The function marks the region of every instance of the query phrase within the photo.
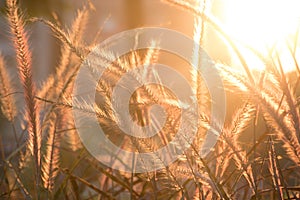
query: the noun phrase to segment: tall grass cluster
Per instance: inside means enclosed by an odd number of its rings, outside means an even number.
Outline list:
[[[66,30],[60,26],[58,21],[50,21],[40,18],[28,18],[20,8],[16,0],[6,0],[6,19],[10,29],[11,43],[15,52],[16,66],[8,66],[5,55],[0,55],[0,105],[4,126],[1,130],[0,139],[7,134],[11,134],[10,140],[0,140],[1,154],[0,179],[0,199],[227,199],[300,199],[300,144],[299,87],[300,70],[296,56],[298,38],[288,45],[295,67],[295,73],[285,74],[281,59],[274,48],[267,57],[253,50],[265,65],[265,70],[253,72],[233,39],[229,37],[219,24],[205,10],[205,6],[198,8],[192,5],[192,1],[174,0],[163,0],[162,2],[192,14],[195,19],[195,37],[201,45],[205,39],[205,27],[209,25],[215,29],[238,57],[243,68],[239,70],[221,63],[215,63],[224,82],[224,86],[228,97],[228,105],[235,104],[234,112],[229,112],[224,126],[220,127],[216,119],[210,117],[210,97],[200,73],[190,70],[192,84],[197,93],[199,109],[198,133],[190,148],[173,163],[161,170],[145,173],[127,173],[114,170],[107,167],[90,155],[81,143],[73,120],[72,109],[78,109],[96,112],[99,122],[103,128],[107,137],[115,144],[126,150],[140,152],[151,152],[165,145],[174,138],[180,123],[180,108],[172,91],[157,85],[147,85],[140,87],[132,97],[129,107],[133,119],[142,126],[149,124],[149,105],[158,104],[163,106],[167,114],[166,124],[156,136],[144,139],[136,138],[124,134],[117,126],[111,103],[112,89],[125,73],[137,66],[157,63],[161,54],[158,48],[153,48],[132,52],[114,61],[105,71],[102,79],[98,81],[95,108],[91,108],[87,105],[73,103],[72,96],[74,81],[82,62],[97,43],[97,39],[89,44],[84,43],[85,27],[94,8],[90,2],[77,12],[70,28]],[[60,41],[61,55],[54,72],[47,77],[42,86],[38,87],[33,78],[33,55],[30,45],[27,24],[41,22],[50,28],[54,36]],[[207,156],[201,157],[199,153],[207,129],[214,129],[220,136],[215,146]],[[13,67],[18,72],[17,79],[11,72]],[[137,74],[131,74],[138,82],[141,77]],[[17,101],[23,102],[24,108],[18,107]],[[18,82],[23,88],[16,88],[14,82]],[[110,60],[112,56],[108,55],[102,59]],[[5,149],[3,144],[9,144],[11,148]],[[154,42],[153,47],[159,47],[159,42]]]

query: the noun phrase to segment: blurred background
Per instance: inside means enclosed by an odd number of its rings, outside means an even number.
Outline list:
[[[257,83],[262,74],[271,72],[263,70],[268,66],[264,59],[274,62],[280,60],[283,64],[283,70],[288,74],[282,76],[284,80],[288,77],[290,85],[295,85],[295,93],[299,96],[299,89],[296,91],[300,75],[299,65],[300,53],[297,49],[300,45],[299,35],[300,19],[300,0],[283,1],[261,0],[190,0],[182,1],[190,4],[197,10],[205,10],[228,35],[229,40],[224,40],[224,34],[220,34],[212,24],[206,22],[202,23],[201,19],[194,16],[192,12],[165,3],[161,0],[87,0],[83,1],[75,0],[19,0],[26,23],[32,55],[33,77],[39,90],[49,76],[55,72],[55,68],[60,64],[60,58],[66,53],[62,47],[62,42],[54,36],[54,32],[42,22],[33,22],[28,20],[36,17],[48,20],[67,32],[71,29],[72,24],[78,13],[82,8],[87,7],[91,10],[89,18],[84,26],[83,41],[82,46],[88,46],[95,41],[99,43],[119,32],[141,27],[160,27],[172,29],[193,38],[196,19],[203,29],[203,36],[201,46],[214,61],[225,65],[229,68],[233,67],[244,73],[242,65],[236,54],[238,52],[242,55],[250,70],[254,74],[254,78]],[[18,115],[14,121],[15,127],[10,124],[0,112],[0,145],[4,150],[0,149],[0,154],[4,157],[14,151],[18,145],[10,142],[15,140],[13,132],[17,132],[21,142],[26,140],[26,129],[23,118],[25,111],[21,84],[17,73],[15,51],[11,41],[10,30],[6,17],[6,6],[4,0],[0,0],[0,54],[5,58],[5,64],[14,89],[18,111]],[[239,140],[246,148],[252,148],[257,142],[256,138],[266,133],[266,124],[258,107],[259,112],[251,120]],[[234,113],[248,98],[229,88],[227,92],[226,123],[232,123]],[[168,64],[190,79],[192,77],[187,63],[173,55],[169,60]],[[66,159],[61,166],[65,166],[77,159],[77,155],[70,156],[66,150]],[[80,63],[78,58],[70,55],[71,61],[65,68],[71,71],[75,63]],[[250,166],[253,159],[255,165],[256,155],[254,150],[253,158],[248,162]],[[234,52],[231,42],[236,44],[237,52]],[[262,146],[258,151],[266,153]],[[91,179],[95,178],[95,173],[91,173]],[[72,121],[72,117],[67,117],[71,118],[61,122]],[[273,63],[276,68],[278,63]],[[257,171],[259,176],[262,171]],[[295,183],[299,185],[295,177]],[[250,97],[254,94],[248,93]],[[47,97],[47,90],[44,95]],[[44,114],[42,109],[41,116]]]

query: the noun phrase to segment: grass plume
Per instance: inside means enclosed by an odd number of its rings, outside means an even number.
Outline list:
[[[17,62],[17,67],[19,74],[20,79],[24,89],[24,93],[26,108],[26,119],[28,123],[28,136],[29,134],[28,143],[28,147],[31,152],[34,156],[36,172],[36,183],[38,188],[40,181],[40,170],[41,156],[40,152],[41,148],[41,134],[39,120],[39,110],[35,99],[36,91],[35,85],[33,81],[32,74],[32,67],[31,52],[29,48],[28,39],[28,35],[25,29],[24,22],[23,18],[20,13],[19,7],[16,0],[8,0],[7,3],[8,13],[7,18],[10,26],[12,38],[16,52]]]

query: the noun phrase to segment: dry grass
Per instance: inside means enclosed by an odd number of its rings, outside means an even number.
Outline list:
[[[197,71],[190,70],[193,89],[197,92],[198,102],[200,108],[198,133],[190,148],[175,162],[164,169],[145,173],[126,173],[110,169],[103,165],[90,155],[81,143],[77,133],[72,114],[72,108],[84,110],[87,114],[95,111],[89,104],[72,102],[72,91],[75,78],[82,62],[96,43],[86,44],[84,40],[85,26],[88,22],[90,12],[95,9],[90,2],[78,12],[70,28],[66,30],[60,27],[58,23],[36,18],[30,19],[30,23],[40,21],[51,28],[52,32],[61,42],[61,56],[54,73],[47,78],[39,91],[32,77],[32,55],[23,15],[15,0],[7,0],[7,18],[16,55],[18,78],[23,87],[22,93],[25,104],[24,122],[17,121],[16,116],[24,114],[16,112],[19,108],[15,105],[17,90],[13,87],[11,75],[4,60],[6,55],[0,55],[0,105],[3,116],[13,131],[14,138],[8,141],[0,141],[2,155],[0,179],[0,199],[7,199],[300,199],[300,134],[298,81],[300,74],[292,75],[285,74],[279,56],[260,57],[267,65],[266,70],[259,72],[259,76],[253,76],[237,46],[212,17],[207,14],[203,5],[201,9],[195,9],[188,1],[176,0],[163,0],[168,4],[195,14],[195,38],[202,45],[206,24],[210,24],[220,33],[237,55],[244,68],[244,73],[222,64],[217,64],[218,69],[223,78],[227,95],[235,95],[235,100],[241,102],[238,108],[232,115],[228,116],[224,127],[218,127],[217,119],[211,119],[207,107],[211,106],[204,83]],[[96,115],[108,138],[114,143],[125,149],[138,152],[150,152],[164,146],[174,138],[180,123],[180,107],[176,101],[176,97],[166,88],[153,85],[141,86],[133,96],[130,103],[130,112],[139,125],[149,125],[149,107],[153,104],[160,104],[166,109],[167,117],[165,126],[156,136],[145,139],[138,139],[123,133],[117,126],[111,103],[112,89],[124,74],[129,72],[131,77],[141,84],[141,78],[150,78],[129,71],[139,65],[148,65],[148,70],[153,70],[151,64],[158,63],[161,53],[157,48],[160,43],[153,42],[152,47],[146,50],[133,52],[119,58],[107,54],[102,56],[103,63],[111,63],[98,83],[96,99]],[[198,154],[206,132],[210,127],[220,133],[218,142],[205,159]],[[291,53],[298,71],[298,62],[295,56],[296,40],[294,46],[290,47]],[[8,151],[4,149],[3,143],[8,143],[17,148]],[[21,134],[27,134],[26,141],[20,140]],[[12,132],[7,129],[2,129],[2,135]],[[153,158],[157,162],[161,162],[160,156]],[[16,127],[24,127],[18,133]]]

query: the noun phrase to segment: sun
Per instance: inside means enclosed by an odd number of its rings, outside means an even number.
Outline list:
[[[224,17],[223,21],[227,31],[232,38],[252,48],[261,53],[266,55],[270,49],[276,47],[282,58],[281,59],[285,62],[292,63],[287,60],[289,56],[287,52],[288,48],[285,47],[288,40],[293,42],[300,25],[300,0],[225,0],[224,5]],[[293,70],[295,66],[287,65],[285,70],[289,71]],[[256,68],[256,64],[251,68]]]

